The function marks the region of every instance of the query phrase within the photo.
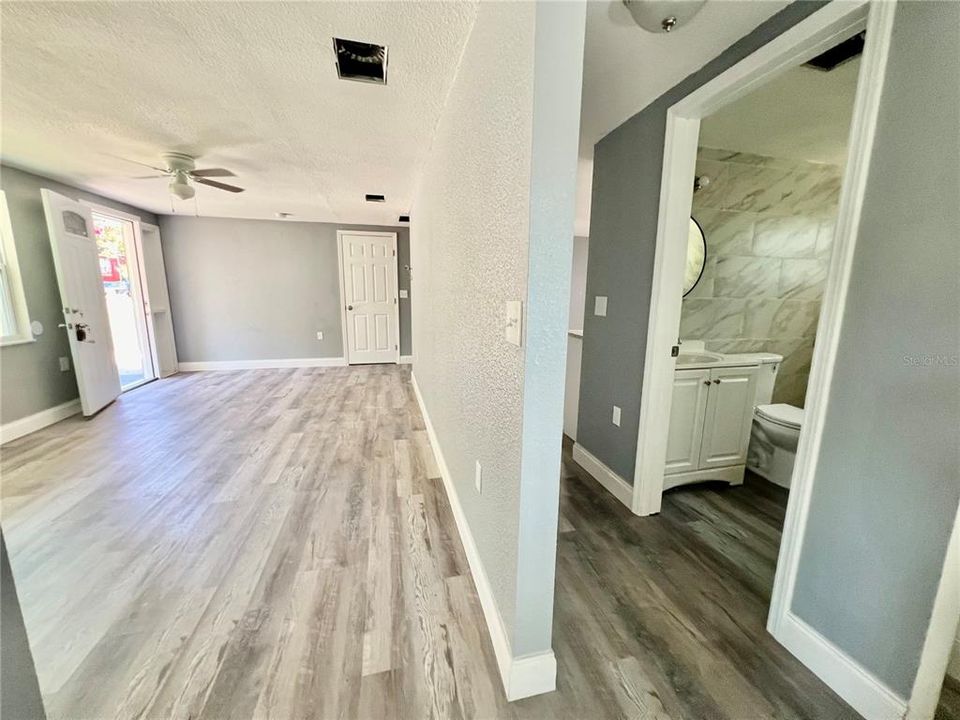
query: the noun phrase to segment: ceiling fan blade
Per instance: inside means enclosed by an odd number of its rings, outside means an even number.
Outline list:
[[[192,179],[197,183],[210,186],[219,189],[235,193],[243,192],[245,189],[200,177],[196,177]]]
[[[199,169],[190,171],[189,174],[196,177],[237,177],[234,173],[224,168],[210,168],[206,169]]]
[[[103,153],[104,155],[130,163],[135,164],[155,170],[162,173],[169,173],[169,169],[164,167],[159,167],[128,158],[108,153]]]
[[[135,176],[128,178],[130,179],[139,180],[150,179],[165,178],[168,176],[165,174],[158,175],[154,174],[155,175]]]

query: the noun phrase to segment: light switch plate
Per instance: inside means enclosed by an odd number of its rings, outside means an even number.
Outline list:
[[[478,459],[475,464],[475,484],[476,490],[478,494],[482,494],[482,468]]]
[[[408,297],[408,290],[404,289],[400,289],[402,290],[399,290],[399,297],[402,299],[407,299]]]
[[[70,361],[69,357],[59,357],[59,367],[62,372],[69,371],[70,367]]]
[[[619,427],[621,423],[621,408],[614,405],[612,413],[612,422],[615,426]]]
[[[316,334],[317,341],[318,340],[323,340],[323,333],[322,331],[318,331]]]
[[[605,317],[607,314],[607,296],[595,296],[594,316]]]
[[[522,343],[522,301],[516,300],[506,302],[506,310],[505,337],[507,341],[520,347]]]

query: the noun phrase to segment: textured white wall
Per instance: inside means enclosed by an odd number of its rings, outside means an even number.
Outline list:
[[[414,371],[516,656],[550,649],[566,327],[569,297],[584,10],[582,4],[481,4],[415,197],[411,228]],[[504,341],[504,303],[509,300],[525,300],[524,348]],[[483,467],[483,494],[474,490],[474,464],[478,459]]]

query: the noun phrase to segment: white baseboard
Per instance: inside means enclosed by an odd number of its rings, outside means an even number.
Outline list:
[[[236,370],[241,369],[272,369],[318,367],[339,367],[348,365],[344,357],[334,357],[330,358],[302,358],[250,360],[179,362],[179,372]]]
[[[399,360],[399,364],[413,364],[413,355],[401,355]]]
[[[489,634],[493,645],[506,697],[510,701],[554,691],[556,684],[556,660],[552,650],[527,656],[513,657],[510,640],[498,608],[477,547],[468,524],[447,464],[419,388],[415,373],[411,379],[414,390],[449,501],[482,607]]]
[[[800,618],[788,611],[780,623],[776,639],[867,720],[902,720],[907,710],[907,702],[872,674]]]
[[[56,423],[73,415],[81,412],[80,400],[76,399],[5,424],[0,427],[0,444],[4,444]]]
[[[588,451],[581,445],[575,443],[572,452],[573,460],[586,470],[593,478],[626,506],[632,509],[633,493],[633,486],[616,473]]]

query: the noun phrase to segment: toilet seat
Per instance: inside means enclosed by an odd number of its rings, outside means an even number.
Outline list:
[[[755,414],[760,418],[783,427],[796,430],[800,430],[802,423],[804,411],[800,408],[788,404],[776,403],[777,404],[760,405],[755,408]]]

